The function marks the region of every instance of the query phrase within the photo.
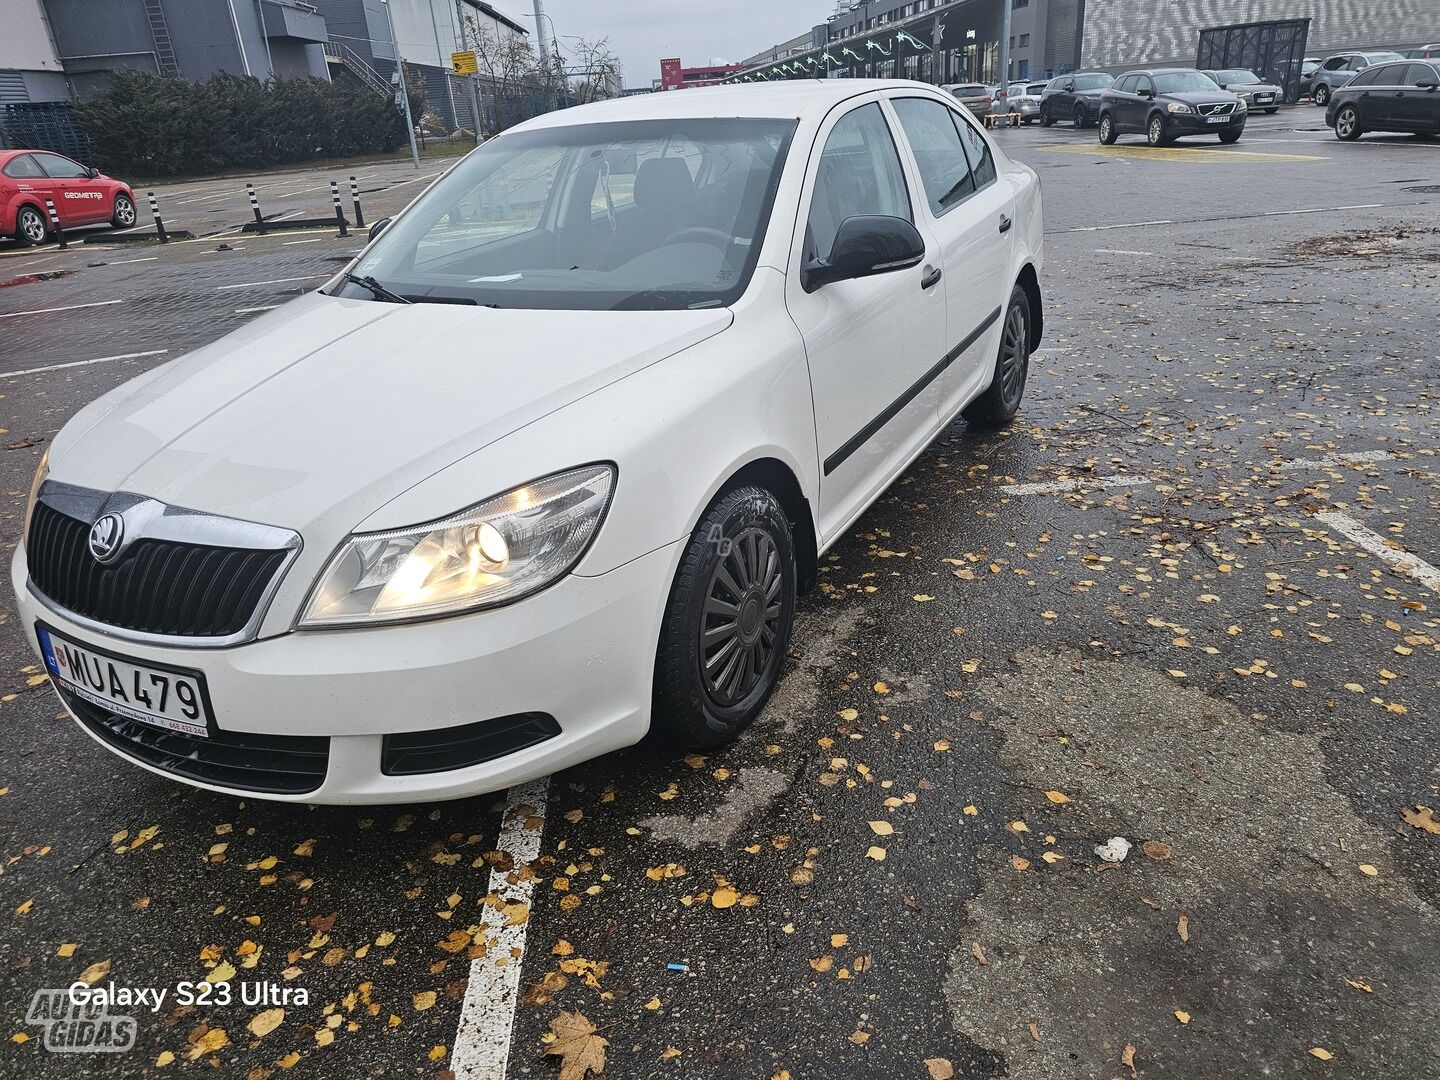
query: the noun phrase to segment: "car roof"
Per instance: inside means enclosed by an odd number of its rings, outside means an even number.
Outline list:
[[[1182,67],[1165,67],[1161,68],[1154,68],[1136,69],[1125,72],[1124,75],[1138,74],[1149,75],[1155,75],[1172,73],[1187,72],[1185,73],[1200,71],[1196,68]]]
[[[515,131],[584,124],[672,118],[736,118],[821,117],[838,103],[874,91],[903,89],[936,92],[936,86],[907,80],[815,79],[722,85],[612,99],[551,112],[516,126]]]

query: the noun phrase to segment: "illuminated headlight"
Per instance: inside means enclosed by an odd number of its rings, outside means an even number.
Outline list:
[[[1188,114],[1196,112],[1190,105],[1182,103],[1170,103],[1168,106],[1168,112],[1178,114]]]
[[[33,479],[25,509],[23,523],[22,539],[28,539],[30,522],[40,489],[49,473],[47,449],[42,456]]]
[[[312,592],[298,625],[305,628],[384,623],[450,615],[512,602],[548,586],[572,569],[597,534],[609,505],[616,475],[612,465],[593,465],[541,479],[495,497],[445,519],[408,529],[350,536],[331,559]]]

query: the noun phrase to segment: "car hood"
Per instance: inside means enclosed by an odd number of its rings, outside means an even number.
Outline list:
[[[1231,103],[1238,100],[1235,95],[1226,90],[1211,90],[1191,91],[1168,93],[1163,93],[1157,96],[1166,101],[1177,101],[1193,105],[1227,103]]]
[[[1281,92],[1281,88],[1273,84],[1263,83],[1255,84],[1234,84],[1221,88],[1227,91],[1238,94],[1273,93],[1277,94]]]
[[[50,456],[52,478],[103,491],[126,491],[153,497],[171,505],[285,527],[325,539],[344,534],[407,488],[460,459],[574,401],[724,330],[732,322],[730,311],[564,312],[441,305],[394,305],[311,293],[199,350],[117,389],[78,414],[55,439]]]

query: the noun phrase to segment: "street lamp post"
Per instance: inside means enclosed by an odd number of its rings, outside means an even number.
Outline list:
[[[537,25],[537,51],[541,66],[542,75],[548,76],[551,60],[549,53],[550,43],[547,39],[545,23],[549,22],[556,52],[558,74],[563,84],[564,78],[564,67],[563,58],[559,56],[559,37],[553,18],[544,11],[543,0],[534,0],[534,15],[522,13],[522,17],[534,18]],[[559,88],[563,102],[565,89],[563,85]],[[556,100],[552,98],[551,107],[557,107]]]
[[[1012,0],[1001,0],[1003,11],[1003,23],[1000,44],[1000,62],[1001,74],[996,99],[1001,108],[1002,113],[1008,113],[1008,88],[1010,80],[1010,45],[1012,26]]]
[[[420,160],[416,141],[414,124],[410,106],[408,91],[391,9],[389,0],[381,0],[385,7],[399,86],[399,92],[402,99],[413,164],[417,170],[420,166]]]

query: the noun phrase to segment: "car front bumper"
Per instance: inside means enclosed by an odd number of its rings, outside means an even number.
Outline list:
[[[1242,131],[1247,119],[1248,113],[1229,114],[1224,123],[1209,123],[1209,117],[1198,114],[1170,113],[1167,117],[1167,125],[1171,136],[1211,134]]]
[[[81,626],[40,600],[28,587],[24,547],[18,547],[10,568],[21,620],[32,649],[41,655],[35,626],[136,662],[196,672],[203,677],[219,735],[268,743],[300,739],[329,748],[319,785],[297,794],[232,786],[154,763],[94,731],[67,701],[66,708],[85,731],[107,748],[152,772],[212,790],[297,803],[374,804],[457,798],[503,789],[637,742],[648,731],[655,648],[680,545],[676,542],[597,577],[569,576],[543,592],[504,608],[448,619],[384,627],[296,632],[232,647],[213,649],[164,647],[107,636]],[[546,714],[558,724],[559,733],[535,745],[468,767],[409,775],[388,775],[381,767],[385,735],[443,731],[521,714]],[[216,752],[219,743],[188,735],[197,755]],[[253,763],[262,778],[267,757]]]

